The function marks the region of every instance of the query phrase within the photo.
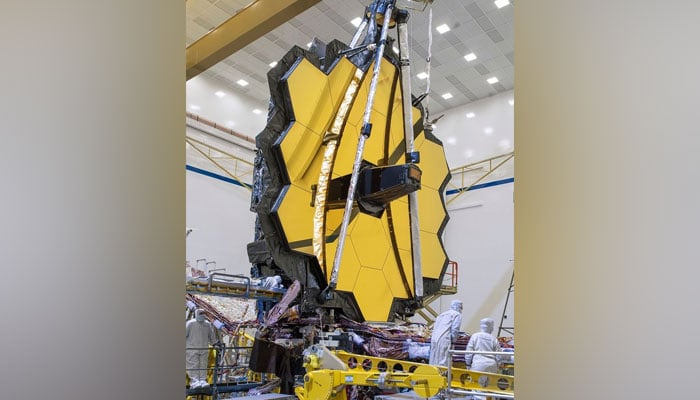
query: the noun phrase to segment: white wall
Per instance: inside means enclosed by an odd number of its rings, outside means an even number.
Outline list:
[[[512,151],[514,143],[514,120],[513,91],[507,91],[485,99],[454,108],[438,114],[446,114],[436,124],[434,132],[443,142],[448,162],[451,168],[454,168],[500,154]],[[468,113],[474,113],[473,118],[466,118]]]
[[[468,332],[478,331],[480,318],[491,317],[496,321],[496,334],[499,325],[514,265],[514,223],[513,182],[466,192],[454,199],[455,195],[446,196],[450,218],[443,236],[448,257],[459,264],[458,294],[454,296],[445,296],[431,305],[437,311],[443,311],[449,308],[450,301],[457,298],[464,302],[462,329]],[[445,116],[436,123],[435,133],[443,142],[450,169],[458,167],[513,150],[513,92],[509,91],[446,111]],[[500,171],[485,179],[482,183],[513,177],[513,163],[511,159]],[[504,321],[503,326],[514,326],[513,296],[510,296],[507,312],[508,319]],[[474,113],[473,118],[467,118],[466,113]]]
[[[250,201],[250,191],[242,187],[191,171],[186,171],[186,223],[188,228],[194,229],[186,239],[186,258],[194,267],[196,259],[204,258],[210,261],[216,261],[216,268],[226,268],[227,273],[248,275],[250,270],[246,249],[246,243],[253,241],[255,214],[249,211]]]
[[[513,271],[514,225],[513,183],[501,185],[467,192],[447,207],[450,218],[443,238],[447,253],[451,260],[458,262],[459,268],[458,294],[454,296],[445,296],[440,301],[441,310],[447,309],[451,300],[457,298],[463,301],[464,305],[462,329],[471,332],[478,331],[479,319],[491,316],[496,322],[496,330],[499,324],[508,288]],[[511,296],[507,313],[508,319],[504,321],[504,326],[514,326],[513,300]]]
[[[216,262],[216,268],[226,268],[228,273],[249,275],[250,268],[245,245],[253,240],[255,214],[249,210],[251,192],[243,187],[192,171],[186,171],[186,225],[193,230],[187,238],[186,247],[186,258],[193,267],[197,259],[205,259]],[[217,81],[201,75],[187,81],[187,111],[226,126],[242,134],[253,138],[264,128],[266,121],[266,109],[247,97],[225,87]],[[212,136],[201,130],[188,126],[186,130],[187,136],[207,142],[235,156],[253,162],[254,152],[248,151]],[[226,177],[226,173],[188,146],[186,146],[187,164]],[[246,143],[231,137],[232,142],[242,143],[247,147],[255,147],[250,143]],[[252,177],[248,175],[241,179],[244,183],[252,184]],[[262,114],[253,114],[252,109],[261,109]],[[214,95],[219,90],[226,94],[222,97]],[[202,126],[203,130],[212,131],[210,127]],[[188,120],[188,124],[201,125]],[[228,134],[219,133],[223,138]],[[219,160],[223,165],[228,163]]]

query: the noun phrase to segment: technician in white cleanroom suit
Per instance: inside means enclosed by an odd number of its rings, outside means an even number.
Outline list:
[[[467,346],[467,351],[501,352],[502,350],[497,339],[491,335],[494,325],[494,320],[490,318],[485,318],[480,321],[480,328],[481,332],[477,332],[471,336]],[[472,354],[465,354],[465,362],[468,369],[475,371],[495,373],[499,373],[498,366],[498,362],[503,356]]]
[[[280,276],[277,275],[273,276],[264,278],[261,284],[264,288],[271,289],[279,289],[283,288],[282,282],[282,278]]]
[[[449,355],[448,351],[457,338],[461,323],[463,305],[460,300],[453,300],[450,305],[450,309],[440,314],[435,321],[431,338],[431,342],[429,364],[447,366],[448,359]]]
[[[208,346],[217,342],[217,336],[210,322],[206,320],[202,309],[197,309],[195,313],[195,319],[191,319],[186,322],[186,364],[187,372],[190,378],[190,388],[203,388],[209,386],[206,380],[207,376],[208,358],[209,353]]]

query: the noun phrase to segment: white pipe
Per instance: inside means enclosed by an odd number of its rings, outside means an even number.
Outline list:
[[[514,395],[495,393],[496,392],[491,392],[472,390],[451,389],[447,389],[449,393],[471,395],[481,395],[490,397],[494,398],[509,399],[514,399]]]
[[[365,15],[362,20],[355,33],[349,45],[349,49],[355,48],[355,47],[359,41],[363,32],[367,27],[369,18]]]
[[[491,355],[503,355],[514,356],[515,352],[501,352],[479,351],[457,350],[449,350],[450,353],[455,354],[470,354]]]

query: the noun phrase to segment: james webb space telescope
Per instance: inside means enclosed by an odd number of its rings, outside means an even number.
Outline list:
[[[425,96],[413,97],[411,93],[407,22],[410,14],[397,3],[424,6],[431,1],[408,2],[377,0],[366,8],[364,17],[349,45],[337,40],[325,43],[315,39],[309,49],[295,46],[267,73],[271,97],[266,128],[256,137],[257,148],[251,208],[256,214],[255,241],[248,245],[249,258],[253,265],[253,276],[282,275],[287,285],[296,280],[302,285],[299,302],[301,315],[340,314],[355,321],[388,321],[413,315],[423,299],[439,291],[448,262],[441,236],[448,219],[444,198],[444,190],[450,176],[441,141],[435,137],[421,101]],[[397,40],[388,37],[389,27],[397,30]]]

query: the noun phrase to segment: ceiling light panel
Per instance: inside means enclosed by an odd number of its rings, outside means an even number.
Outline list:
[[[362,21],[362,20],[359,16],[351,21],[351,24],[356,27],[359,27]]]
[[[424,72],[421,72],[416,75],[418,79],[423,80],[427,78],[428,76],[428,74]]]
[[[214,93],[217,97],[222,98],[227,94],[222,91],[218,91]]]
[[[446,93],[440,96],[444,99],[447,100],[452,98],[453,96],[450,92]]]
[[[487,82],[490,84],[494,84],[500,81],[498,79],[497,77],[491,77],[487,79]]]
[[[244,87],[248,85],[250,83],[248,82],[243,79],[239,79],[236,83],[241,86]]]
[[[495,0],[494,2],[497,7],[499,9],[506,6],[510,4],[510,1],[508,0]]]
[[[441,26],[436,27],[436,30],[441,34],[443,34],[449,31],[450,31],[450,27],[448,25],[444,24],[440,25]]]
[[[464,56],[464,57],[468,63],[469,62],[477,59],[477,57],[474,53],[470,53]]]

